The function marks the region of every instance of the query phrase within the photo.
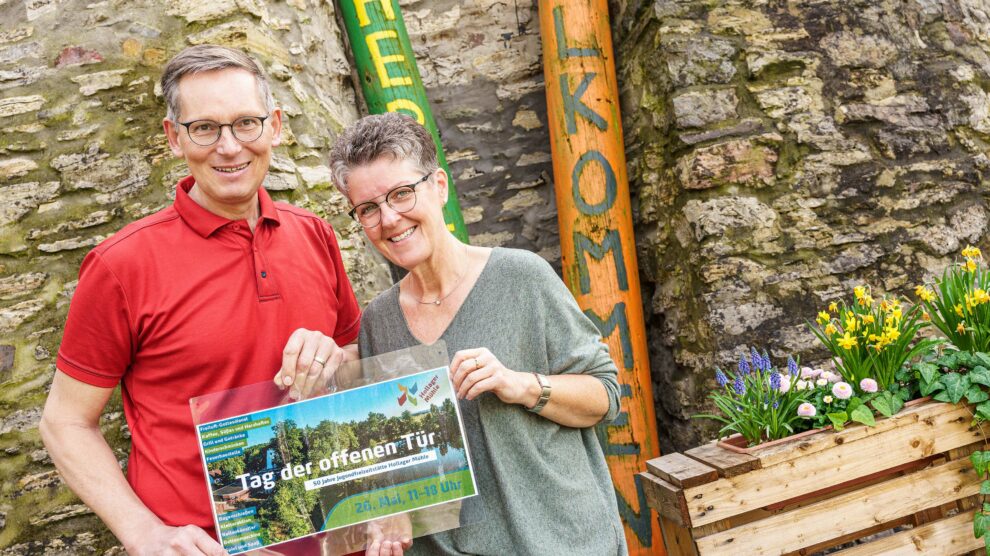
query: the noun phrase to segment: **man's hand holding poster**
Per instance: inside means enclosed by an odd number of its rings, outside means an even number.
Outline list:
[[[457,406],[446,367],[441,367],[337,393],[198,425],[197,430],[211,493],[220,542],[232,554],[362,522],[475,496],[475,484]]]

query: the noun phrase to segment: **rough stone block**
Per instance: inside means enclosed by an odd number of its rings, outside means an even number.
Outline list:
[[[189,23],[212,21],[236,14],[245,12],[263,19],[268,19],[268,13],[262,2],[255,0],[174,0],[168,3],[167,14],[181,17]]]
[[[737,72],[733,60],[737,48],[728,40],[700,35],[698,36],[674,36],[662,38],[661,50],[665,52],[666,67],[675,86],[682,87],[704,84],[728,83]]]
[[[86,96],[90,96],[100,91],[114,88],[122,85],[124,76],[132,70],[128,69],[120,69],[118,70],[111,70],[82,75],[71,78],[71,81],[80,85],[80,93]]]
[[[682,128],[699,127],[737,117],[737,111],[738,99],[733,89],[693,91],[676,96],[672,100],[674,112],[678,127]]]
[[[37,246],[38,250],[48,253],[53,253],[77,249],[87,247],[92,247],[98,244],[106,238],[106,236],[98,235],[91,237],[75,237],[56,241],[51,243],[41,244]]]
[[[740,139],[697,149],[677,162],[677,173],[682,185],[686,189],[705,189],[727,184],[745,185],[758,188],[770,185],[774,182],[774,170],[778,155],[774,149],[750,139]]]
[[[841,67],[862,67],[881,68],[886,66],[896,59],[898,52],[896,45],[884,36],[858,33],[850,31],[840,31],[826,36],[820,42],[820,46],[829,56],[835,65]]]
[[[47,278],[47,274],[40,272],[29,272],[0,278],[0,300],[11,300],[28,294],[35,291],[42,286]]]
[[[55,61],[55,68],[61,68],[71,66],[99,63],[103,61],[102,55],[97,51],[84,48],[80,46],[65,47],[59,54]]]
[[[38,314],[45,308],[45,302],[39,299],[33,299],[18,303],[12,306],[0,309],[0,334],[8,334],[18,328],[22,323]],[[0,430],[0,434],[7,431]]]
[[[839,123],[876,120],[897,126],[908,127],[937,127],[940,122],[937,116],[929,113],[929,106],[927,101],[923,96],[916,94],[903,94],[872,103],[857,103],[840,106],[836,113],[836,119]]]
[[[817,80],[806,81],[801,80],[805,83],[776,88],[760,89],[752,91],[760,106],[770,118],[779,119],[790,115],[803,113],[822,114],[824,104],[821,94],[822,83]]]
[[[776,221],[778,217],[773,209],[753,197],[721,197],[705,201],[691,199],[684,206],[683,213],[693,230],[696,240],[701,241],[708,237],[724,235],[729,229],[748,228],[764,228],[771,227]]]
[[[321,165],[319,166],[298,166],[297,170],[307,188],[311,189],[318,186],[332,186],[332,176],[329,167]]]
[[[16,63],[22,64],[29,60],[38,60],[43,56],[44,50],[40,42],[33,41],[27,43],[15,44],[4,48],[0,48],[0,64]]]
[[[34,32],[34,26],[23,26],[10,29],[0,30],[0,44],[3,44],[16,42],[32,36]]]
[[[283,43],[275,37],[266,29],[246,20],[239,20],[212,27],[206,30],[188,37],[189,43],[194,45],[201,44],[218,44],[243,49],[274,60],[287,65],[291,63],[292,59]]]
[[[22,176],[38,168],[37,163],[31,159],[23,158],[8,159],[0,160],[0,183],[9,181]]]
[[[0,118],[8,117],[20,114],[37,111],[42,107],[45,102],[45,98],[39,95],[31,95],[29,96],[13,97],[0,99]]]

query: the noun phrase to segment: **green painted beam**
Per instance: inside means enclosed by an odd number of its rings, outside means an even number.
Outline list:
[[[395,0],[338,0],[366,102],[371,113],[402,112],[414,118],[428,129],[433,136],[440,165],[448,174],[450,184],[447,203],[444,208],[445,221],[453,234],[464,243],[468,243],[468,235],[438,132],[399,8]]]

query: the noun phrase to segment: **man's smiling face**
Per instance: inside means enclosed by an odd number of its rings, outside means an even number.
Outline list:
[[[256,195],[269,169],[272,148],[280,143],[281,113],[277,108],[269,115],[252,74],[242,69],[232,68],[185,75],[179,82],[180,121],[210,120],[223,124],[231,123],[244,116],[267,117],[261,137],[249,142],[242,142],[234,138],[230,127],[223,127],[220,139],[208,146],[197,145],[190,138],[184,126],[165,120],[165,129],[173,153],[185,159],[196,184],[191,194],[198,203],[211,212],[226,217],[240,217],[256,200]]]

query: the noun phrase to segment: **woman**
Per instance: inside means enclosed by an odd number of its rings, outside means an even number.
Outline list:
[[[354,207],[351,213],[363,226],[368,238],[389,261],[409,271],[402,280],[370,302],[362,317],[359,345],[362,358],[443,339],[451,356],[450,373],[458,396],[481,496],[468,501],[462,511],[481,521],[417,540],[407,552],[433,554],[625,554],[626,548],[612,484],[601,448],[591,427],[618,414],[617,371],[594,325],[583,315],[557,275],[543,259],[526,251],[465,246],[448,231],[441,212],[448,195],[447,175],[438,166],[434,143],[428,131],[409,117],[395,113],[365,117],[342,132],[331,153],[331,165],[335,182]],[[399,544],[384,543],[381,552],[402,553]]]

